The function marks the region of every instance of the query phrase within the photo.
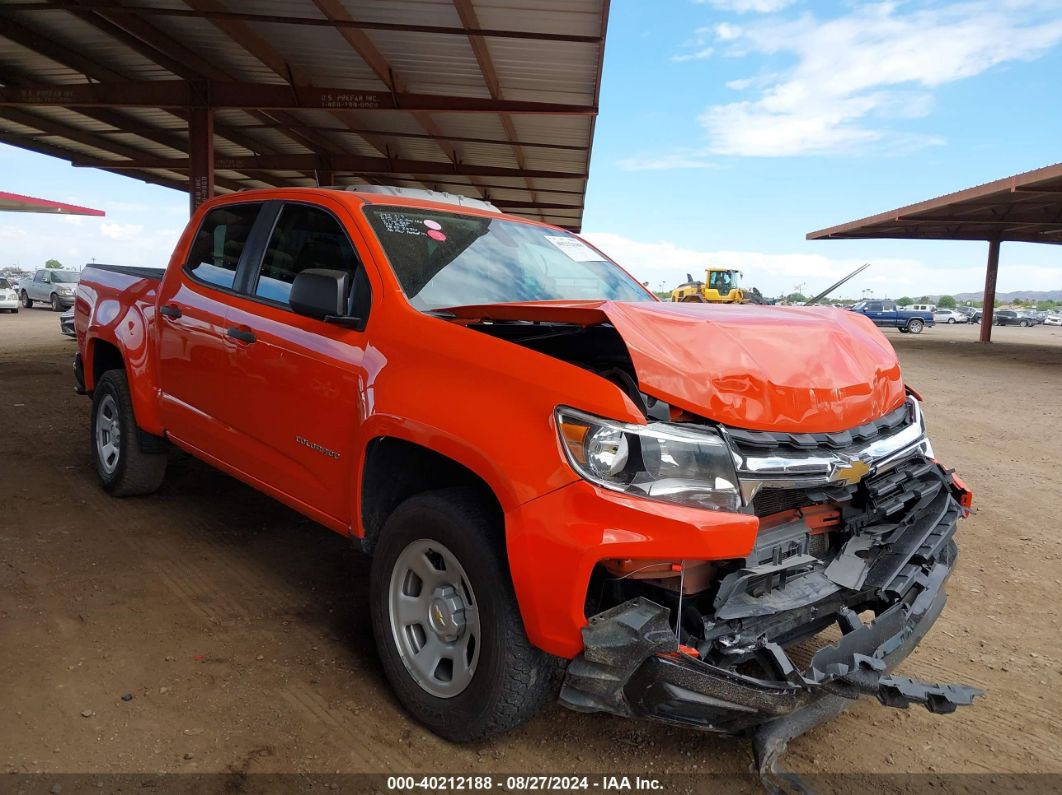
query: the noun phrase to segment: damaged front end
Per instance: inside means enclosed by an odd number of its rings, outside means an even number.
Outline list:
[[[938,714],[969,704],[979,691],[968,686],[922,682],[892,673],[932,626],[945,604],[944,585],[956,560],[955,533],[958,519],[968,511],[971,497],[960,480],[934,460],[916,401],[912,399],[880,420],[840,434],[786,434],[719,428],[735,456],[746,511],[757,513],[761,523],[755,547],[744,559],[720,561],[605,561],[595,572],[588,597],[589,625],[583,630],[584,652],[569,665],[560,700],[571,709],[644,717],[721,733],[752,733],[760,772],[768,773],[790,739],[840,711],[848,700],[868,695],[893,708],[919,704]]]

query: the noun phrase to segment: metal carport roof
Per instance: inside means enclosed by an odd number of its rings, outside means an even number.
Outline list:
[[[981,240],[989,242],[984,299],[984,310],[980,336],[982,342],[990,342],[999,258],[1000,244],[1004,241],[1061,244],[1062,240],[1062,162],[984,184],[876,215],[806,234],[808,240],[893,238],[900,239]]]
[[[96,0],[0,0],[0,142],[179,189],[228,191],[272,185],[383,183],[436,189],[488,199],[501,208],[576,230],[580,227],[600,85],[609,0],[375,0],[371,3],[340,0],[132,0],[123,3]],[[213,141],[212,176],[197,177],[196,141]]]
[[[991,182],[869,217],[809,233],[808,240],[886,238],[964,240],[991,240],[1062,244],[1062,163],[1060,163]]]

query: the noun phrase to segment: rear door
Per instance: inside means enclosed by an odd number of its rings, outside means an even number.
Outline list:
[[[220,460],[231,463],[229,440],[232,424],[241,409],[240,393],[232,381],[232,339],[229,335],[228,303],[234,295],[241,266],[247,261],[250,241],[263,207],[261,202],[220,205],[205,215],[191,245],[187,260],[179,271],[169,272],[159,288],[157,327],[159,351],[160,410],[167,432],[178,441]]]
[[[881,303],[881,321],[879,325],[888,327],[901,325],[901,319],[895,302],[886,300]]]
[[[347,212],[341,205],[322,199],[322,204],[286,203],[280,208],[258,268],[249,277],[243,295],[233,301],[227,321],[246,336],[233,350],[233,373],[240,385],[240,410],[232,422],[250,476],[327,523],[348,527],[351,520],[354,437],[361,417],[366,416],[366,397],[370,389],[366,366],[367,349],[364,322],[358,329],[332,324],[293,313],[287,299],[296,274],[312,267],[351,272],[350,313],[367,320],[371,299],[370,280],[355,243],[342,220]]]

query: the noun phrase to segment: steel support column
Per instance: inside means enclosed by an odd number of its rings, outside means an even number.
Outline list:
[[[189,114],[189,158],[190,180],[189,186],[190,212],[194,213],[198,206],[214,196],[214,156],[213,109],[204,107],[194,107]]]
[[[980,335],[979,339],[982,344],[991,342],[992,327],[994,316],[994,307],[1000,248],[1000,239],[989,240],[988,254]]]

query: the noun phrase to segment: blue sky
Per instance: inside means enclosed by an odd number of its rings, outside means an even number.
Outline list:
[[[986,246],[978,243],[883,241],[804,241],[806,232],[1062,160],[1062,105],[1058,102],[1062,60],[1062,4],[1057,0],[993,0],[860,3],[819,0],[613,0],[601,101],[584,225],[585,235],[652,286],[671,285],[711,263],[744,269],[746,281],[773,295],[803,284],[810,292],[866,261],[874,265],[841,292],[853,296],[867,288],[892,297],[981,289]],[[34,265],[52,255],[70,263],[91,259],[129,264],[163,264],[187,214],[185,195],[0,146],[0,188],[106,208],[106,220],[0,215],[0,264]],[[999,289],[1062,289],[1062,248],[1004,244]]]

